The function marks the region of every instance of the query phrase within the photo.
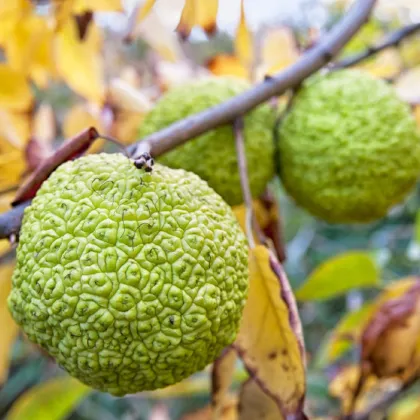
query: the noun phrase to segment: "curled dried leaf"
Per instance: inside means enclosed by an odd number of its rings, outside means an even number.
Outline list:
[[[399,298],[391,299],[380,305],[371,318],[362,335],[362,363],[368,366],[370,371],[379,377],[403,376],[417,369],[419,360],[418,345],[420,338],[420,278],[408,291]]]

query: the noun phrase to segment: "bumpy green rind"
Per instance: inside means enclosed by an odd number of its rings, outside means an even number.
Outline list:
[[[402,201],[414,186],[418,178],[420,170],[420,138],[415,121],[408,106],[399,99],[391,86],[365,73],[354,70],[343,70],[324,75],[317,75],[308,80],[295,98],[292,109],[281,125],[279,139],[280,165],[281,178],[285,188],[297,203],[316,216],[329,222],[342,223],[364,223],[383,217],[392,206]]]
[[[181,168],[195,173],[208,182],[210,186],[223,197],[228,204],[235,205],[243,202],[238,170],[234,137],[231,124],[210,131],[193,139],[160,157],[160,162],[173,168]],[[246,90],[249,86],[246,81],[232,77],[210,77],[193,81],[173,88],[161,97],[155,106],[142,122],[138,134],[142,138],[179,120],[218,104]],[[273,132],[275,116],[273,110],[265,104],[248,113],[244,119],[244,137],[251,192],[254,197],[261,195],[274,174],[274,153]]]
[[[202,369],[216,358],[223,348],[234,341],[246,298],[248,277],[246,240],[229,206],[200,177],[182,170],[175,170],[156,164],[152,173],[137,169],[130,160],[119,154],[112,155],[100,154],[81,158],[61,165],[42,186],[32,204],[25,211],[17,254],[17,264],[8,303],[13,317],[23,328],[29,339],[43,347],[69,373],[91,387],[118,395],[163,387],[177,382]]]

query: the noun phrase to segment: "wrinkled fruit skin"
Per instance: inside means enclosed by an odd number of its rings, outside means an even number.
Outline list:
[[[385,216],[390,208],[403,200],[414,186],[419,176],[420,164],[420,138],[415,121],[407,104],[403,103],[388,84],[369,75],[355,70],[343,70],[324,75],[317,75],[307,81],[295,98],[291,111],[281,124],[279,136],[280,172],[284,187],[297,203],[319,218],[335,223],[358,223],[369,222]]]
[[[237,163],[235,143],[232,125],[226,125],[210,131],[176,148],[159,158],[160,162],[172,168],[181,168],[195,173],[205,180],[230,206],[241,204],[243,200]],[[139,130],[139,139],[149,135],[179,120],[225,101],[249,88],[248,82],[232,77],[210,77],[201,79],[175,87],[162,96],[153,109],[143,120]],[[267,184],[274,175],[274,152],[273,131],[275,119],[274,111],[267,105],[261,105],[246,115],[243,130],[250,186],[252,194],[255,198],[263,193]]]
[[[163,387],[177,382],[202,369],[216,358],[223,348],[234,341],[246,297],[248,276],[246,240],[229,206],[203,181],[194,174],[181,170],[175,170],[156,164],[151,174],[135,168],[132,162],[121,154],[100,154],[81,158],[61,165],[42,186],[32,204],[25,212],[17,254],[17,263],[8,304],[14,318],[23,328],[29,339],[43,347],[68,372],[91,387],[118,395]]]

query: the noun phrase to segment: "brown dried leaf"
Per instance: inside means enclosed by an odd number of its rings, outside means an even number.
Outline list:
[[[40,164],[46,158],[51,155],[52,149],[46,145],[46,144],[34,137],[33,136],[28,143],[25,149],[26,168],[26,172],[32,173]]]
[[[284,415],[297,415],[301,413],[305,394],[305,369],[303,337],[295,300],[286,276],[281,266],[271,252],[265,246],[259,245],[249,252],[250,278],[249,294],[243,315],[239,334],[235,346],[243,360],[246,367],[252,376],[274,400]]]
[[[389,377],[394,376],[403,377],[417,368],[416,357],[418,343],[420,336],[420,278],[402,297],[388,300],[376,310],[362,334],[362,363],[370,371],[379,377]]]
[[[87,150],[94,140],[98,138],[98,134],[95,128],[91,127],[84,130],[70,140],[64,143],[56,150],[54,154],[45,159],[31,174],[20,187],[16,194],[15,198],[11,205],[15,206],[34,197],[42,184],[57,167],[63,163],[74,158]]]

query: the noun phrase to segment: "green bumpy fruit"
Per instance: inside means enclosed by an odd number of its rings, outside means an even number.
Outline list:
[[[232,125],[226,125],[210,131],[195,138],[167,153],[159,158],[160,162],[172,168],[181,168],[195,173],[203,179],[232,206],[243,202],[236,153],[235,142]],[[232,77],[208,77],[175,87],[162,96],[153,109],[144,119],[138,133],[140,138],[147,136],[181,119],[221,103],[242,92],[250,87],[246,81]],[[268,104],[256,108],[245,116],[243,132],[251,193],[255,197],[261,195],[274,174],[274,152],[273,131],[275,120],[275,114]]]
[[[176,383],[209,364],[235,339],[247,293],[248,277],[246,240],[229,206],[199,177],[183,170],[175,170],[156,164],[151,174],[136,168],[132,161],[120,154],[100,154],[81,158],[61,165],[42,186],[30,206],[25,211],[17,254],[17,262],[8,303],[13,317],[31,340],[45,349],[69,373],[91,387],[117,395],[155,389]]]
[[[317,217],[333,223],[366,223],[385,216],[390,208],[404,199],[414,186],[418,178],[420,169],[420,138],[416,124],[408,106],[399,99],[391,86],[363,72],[355,70],[342,70],[323,75],[317,75],[307,80],[295,98],[292,109],[281,124],[279,136],[280,173],[284,187],[296,202]]]

